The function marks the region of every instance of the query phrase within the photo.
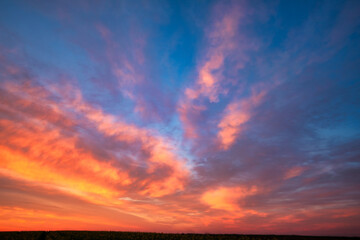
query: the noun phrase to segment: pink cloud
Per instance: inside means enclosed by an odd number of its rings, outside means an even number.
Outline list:
[[[211,105],[220,102],[219,98],[222,94],[226,98],[230,88],[236,84],[231,77],[225,77],[224,73],[236,73],[239,69],[243,68],[248,60],[247,51],[255,50],[257,47],[251,39],[251,41],[241,32],[242,22],[246,15],[246,6],[236,3],[234,3],[229,6],[225,7],[221,4],[216,5],[212,19],[212,24],[209,28],[205,30],[206,42],[204,54],[197,66],[197,77],[193,84],[187,87],[184,91],[183,97],[179,100],[178,110],[183,126],[186,137],[192,139],[198,138],[199,134],[198,125],[197,121],[203,112],[207,110]]]
[[[235,7],[236,8],[227,13],[214,23],[213,27],[207,34],[209,42],[209,46],[207,50],[206,56],[202,62],[198,65],[198,77],[193,87],[187,88],[185,92],[186,97],[192,100],[202,97],[208,98],[211,102],[215,102],[219,101],[218,97],[220,93],[224,93],[224,90],[221,85],[223,80],[222,73],[224,69],[224,61],[231,53],[231,51],[237,47],[236,41],[239,40],[234,38],[238,34],[239,20],[242,14],[239,9]]]
[[[244,124],[248,122],[251,118],[252,113],[252,109],[258,105],[261,101],[265,94],[265,91],[261,91],[258,93],[253,93],[250,97],[243,99],[234,101],[229,104],[225,110],[223,115],[218,125],[219,130],[217,135],[221,148],[226,150],[234,143],[236,139],[241,133],[244,128]]]
[[[298,166],[294,166],[296,167],[293,167],[286,171],[284,178],[285,180],[293,178],[301,175],[306,169],[305,167]]]

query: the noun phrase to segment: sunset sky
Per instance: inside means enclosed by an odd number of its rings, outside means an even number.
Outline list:
[[[360,1],[173,1],[138,0],[134,1],[31,1],[1,0],[0,5],[0,231],[35,230],[94,230],[217,233],[331,235],[360,236]]]

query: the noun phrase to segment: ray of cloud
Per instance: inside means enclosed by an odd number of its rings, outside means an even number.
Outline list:
[[[214,19],[212,26],[205,32],[208,46],[204,49],[205,55],[199,63],[197,67],[197,78],[192,86],[186,88],[184,92],[184,96],[180,101],[178,108],[180,119],[184,126],[185,136],[191,138],[195,138],[199,135],[196,123],[200,116],[201,112],[208,108],[205,103],[207,99],[210,103],[215,103],[219,101],[219,95],[225,95],[228,91],[229,82],[224,76],[226,66],[224,62],[229,60],[235,50],[237,55],[236,60],[236,65],[233,71],[242,68],[247,59],[243,51],[255,48],[254,46],[248,44],[239,41],[239,38],[245,37],[239,34],[240,23],[240,19],[244,17],[245,13],[245,6],[235,4],[225,7],[220,4],[215,6],[225,11],[214,11],[213,19]],[[239,45],[243,43],[243,46]]]
[[[226,109],[224,115],[220,121],[218,125],[219,129],[217,136],[219,140],[221,148],[225,149],[225,150],[229,148],[235,141],[238,136],[241,132],[244,127],[244,124],[250,120],[251,116],[251,110],[259,104],[265,93],[265,89],[259,93],[254,93],[249,98],[243,99],[239,101],[234,101],[229,104]]]

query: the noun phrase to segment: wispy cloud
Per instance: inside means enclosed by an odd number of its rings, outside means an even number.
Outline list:
[[[226,61],[230,61],[234,59],[234,54],[236,60],[232,67],[232,72],[242,68],[248,59],[244,52],[255,48],[257,46],[247,44],[244,35],[239,34],[241,20],[246,14],[245,6],[238,4],[231,4],[231,6],[226,6],[219,4],[215,7],[224,11],[214,11],[212,18],[212,25],[205,31],[206,43],[207,44],[204,48],[204,55],[199,62],[197,68],[197,77],[193,85],[185,89],[183,98],[180,101],[178,108],[180,118],[184,125],[185,135],[190,138],[196,138],[199,133],[196,125],[197,119],[201,112],[208,108],[206,102],[215,103],[219,102],[219,96],[227,94],[231,82],[224,75],[226,68]]]
[[[223,116],[218,125],[219,131],[217,135],[220,143],[220,147],[226,150],[234,143],[236,139],[244,128],[244,125],[250,120],[251,116],[251,110],[259,104],[265,94],[265,90],[263,90],[258,93],[254,93],[248,98],[243,99],[236,101],[231,102],[227,107]]]

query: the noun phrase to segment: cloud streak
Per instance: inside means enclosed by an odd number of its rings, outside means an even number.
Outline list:
[[[224,62],[235,52],[242,56],[238,59],[236,68],[241,68],[246,59],[239,44],[239,36],[240,20],[244,14],[240,6],[235,4],[225,7],[220,4],[216,6],[225,11],[214,12],[213,23],[209,29],[205,31],[207,47],[205,55],[199,63],[197,67],[197,77],[192,87],[185,88],[183,100],[180,101],[178,109],[180,118],[184,125],[185,135],[190,138],[196,138],[198,134],[196,123],[197,118],[200,114],[208,108],[205,103],[207,99],[211,103],[219,102],[219,94],[227,95],[228,90],[226,86],[230,84],[224,76],[226,67]]]

